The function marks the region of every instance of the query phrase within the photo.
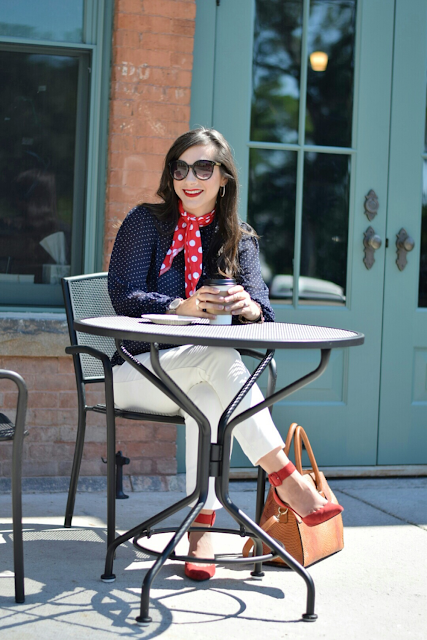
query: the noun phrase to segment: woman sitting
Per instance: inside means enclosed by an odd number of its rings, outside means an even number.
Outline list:
[[[234,323],[274,322],[274,314],[268,298],[268,290],[261,276],[257,236],[250,226],[240,221],[237,214],[238,186],[237,172],[229,145],[220,133],[212,129],[199,128],[180,135],[167,153],[158,191],[161,203],[139,205],[132,209],[120,227],[112,253],[109,274],[109,293],[117,314],[137,317],[149,313],[175,313],[214,320],[218,311],[232,314]],[[202,408],[212,427],[212,442],[216,441],[217,426],[220,416],[248,378],[249,374],[238,352],[231,348],[161,345],[160,365],[195,404]],[[315,526],[342,512],[342,507],[326,501],[298,472],[283,451],[284,443],[271,418],[269,411],[265,409],[237,426],[233,433],[252,464],[261,466],[269,474],[278,504],[299,514],[308,526]],[[186,453],[187,495],[194,490],[196,483],[198,428],[195,421],[116,353],[113,359],[114,392],[116,405],[120,408],[184,416],[186,425]],[[214,558],[210,533],[192,532],[189,538],[189,557]],[[221,507],[214,490],[214,478],[210,478],[207,501],[193,525],[213,526],[216,509]],[[195,580],[206,580],[214,575],[215,565],[185,563],[185,575]],[[150,368],[150,344],[129,342],[124,345],[143,365]],[[209,278],[233,277],[239,282],[225,293],[204,284]],[[238,413],[264,400],[260,390],[255,384],[239,406]]]

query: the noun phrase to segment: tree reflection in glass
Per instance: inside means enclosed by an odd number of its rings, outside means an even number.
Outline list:
[[[292,276],[293,272],[293,262],[295,227],[296,171],[296,153],[288,151],[279,151],[252,149],[250,153],[250,180],[251,188],[249,192],[248,213],[248,221],[255,229],[260,236],[260,251],[263,276],[267,284],[271,285],[273,276],[277,274]]]
[[[311,0],[308,36],[308,53],[320,51],[327,55],[327,65],[324,71],[314,71],[308,59],[305,144],[332,146],[351,146],[353,99],[355,37],[356,0]]]
[[[0,5],[0,35],[9,37],[24,38],[34,40],[43,40],[77,42],[83,42],[83,28],[84,6],[83,0],[74,0],[70,2],[61,2],[57,0],[1,0]]]
[[[257,0],[254,29],[251,140],[259,143],[250,153],[249,198],[249,220],[262,237],[260,245],[272,297],[290,300],[293,289],[293,256],[295,232],[295,204],[296,182],[302,183],[302,216],[299,294],[300,300],[316,302],[345,304],[347,267],[350,155],[320,152],[314,153],[306,147],[351,147],[355,46],[356,0],[311,0],[308,22],[304,27],[307,31],[307,61],[301,59],[303,28],[303,0]],[[286,145],[303,142],[299,153],[304,156],[304,171],[296,176],[296,153],[286,150]],[[298,130],[301,107],[300,100],[305,100],[305,131]],[[306,95],[300,94],[305,89],[300,66],[308,62]],[[262,144],[277,143],[284,145],[284,150],[260,149]],[[309,56],[318,51],[317,60]]]
[[[298,116],[299,108],[302,22],[302,0],[268,0],[257,0],[254,31],[252,107],[251,120],[251,140],[262,141],[296,143],[298,138]]]
[[[344,304],[345,300],[347,266],[348,222],[350,171],[350,158],[344,155],[317,153],[307,153],[305,157],[302,234],[300,275],[324,282],[313,283],[310,295],[304,295],[304,288],[310,292],[310,287],[301,286],[300,298],[328,300]]]
[[[68,273],[70,263],[74,189],[74,161],[76,138],[77,89],[79,61],[77,57],[1,51],[0,90],[0,280],[1,284],[53,284],[59,286],[61,276]]]

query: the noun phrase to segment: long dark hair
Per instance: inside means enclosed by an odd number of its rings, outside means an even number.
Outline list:
[[[213,145],[217,151],[215,160],[221,163],[220,170],[223,176],[227,178],[227,182],[224,197],[218,196],[216,206],[216,218],[217,230],[210,251],[210,259],[214,259],[219,274],[229,277],[236,276],[239,270],[238,257],[238,245],[243,233],[255,234],[247,224],[242,228],[238,215],[238,176],[231,148],[221,133],[213,129],[201,127],[187,132],[176,139],[170,148],[165,158],[164,166],[157,195],[162,199],[162,203],[144,203],[160,221],[168,223],[169,232],[175,227],[179,217],[178,197],[175,192],[172,178],[169,171],[169,163],[179,158],[189,148],[198,145],[204,146]]]

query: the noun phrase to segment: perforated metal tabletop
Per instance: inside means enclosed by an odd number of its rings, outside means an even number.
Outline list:
[[[177,326],[155,324],[141,319],[122,316],[108,316],[76,320],[74,324],[76,330],[92,334],[105,336],[121,340],[156,342],[181,345],[188,343],[207,346],[227,346],[238,348],[300,349],[311,348],[330,349],[361,345],[364,341],[364,335],[358,332],[333,328],[308,325],[281,323],[276,322],[272,323],[237,325],[211,325],[202,320],[197,319],[189,325]]]

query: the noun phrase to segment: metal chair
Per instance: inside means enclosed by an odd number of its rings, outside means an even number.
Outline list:
[[[15,424],[6,416],[0,412],[0,441],[13,441],[11,482],[12,488],[12,508],[14,565],[15,581],[15,601],[22,604],[25,600],[24,582],[23,542],[22,529],[22,509],[21,486],[22,453],[25,430],[25,424],[27,405],[27,388],[24,380],[20,375],[12,371],[0,369],[0,379],[8,379],[14,382],[18,389],[16,420]]]
[[[78,399],[78,423],[75,449],[66,510],[64,526],[71,527],[84,444],[87,411],[92,411],[106,415],[107,437],[107,547],[115,540],[115,418],[176,424],[184,424],[184,419],[179,415],[174,416],[121,410],[114,407],[112,369],[110,359],[116,350],[115,341],[109,338],[74,331],[74,319],[116,315],[108,293],[106,271],[87,275],[67,277],[62,280],[64,298],[71,346],[64,350],[73,357]],[[99,404],[92,406],[86,404],[86,385],[101,382],[105,383],[105,405]],[[256,515],[258,523],[264,503],[265,481],[265,472],[260,468],[258,475],[258,485]],[[276,377],[275,363],[273,359],[270,364],[267,396],[274,392]],[[241,353],[262,360],[262,355],[250,350],[242,350]]]

